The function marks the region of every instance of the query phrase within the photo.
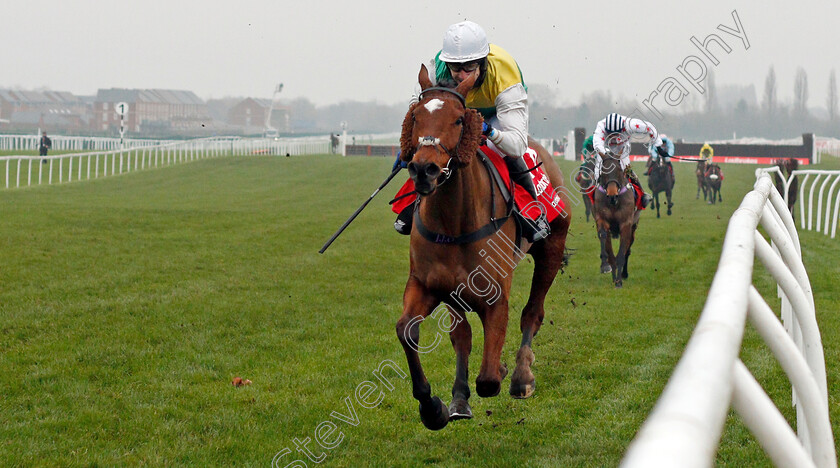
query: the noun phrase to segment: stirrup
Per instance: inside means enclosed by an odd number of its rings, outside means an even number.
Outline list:
[[[522,229],[522,236],[531,243],[534,243],[547,237],[551,234],[551,228],[544,213],[541,213],[536,220],[532,220],[524,215],[520,211],[515,212],[519,219],[519,223]]]
[[[413,204],[405,208],[397,217],[394,223],[394,228],[399,234],[404,235],[410,235],[412,229],[413,221]]]

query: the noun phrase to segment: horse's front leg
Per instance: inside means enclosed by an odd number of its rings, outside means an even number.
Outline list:
[[[601,252],[600,256],[601,260],[600,272],[603,274],[612,271],[612,266],[614,263],[614,258],[612,252],[612,248],[609,231],[609,226],[605,223],[599,222],[597,231],[601,246]]]
[[[634,231],[634,227],[632,221],[624,222],[620,227],[620,240],[618,252],[616,256],[616,268],[613,274],[613,278],[616,288],[621,288],[623,285],[622,279],[627,277],[626,274],[626,266],[630,248],[633,239]]]
[[[670,188],[666,190],[667,206],[667,215],[670,216],[672,215],[672,209],[673,205],[672,198],[672,189]]]
[[[500,394],[501,382],[507,374],[507,367],[501,363],[501,353],[505,338],[508,321],[508,301],[507,296],[510,291],[502,291],[500,296],[492,305],[488,305],[484,310],[479,312],[484,332],[484,345],[482,361],[479,374],[476,380],[476,391],[480,397],[491,397]]]
[[[468,400],[470,396],[470,392],[468,380],[468,360],[472,346],[472,338],[471,327],[467,320],[465,313],[451,310],[451,324],[449,333],[451,342],[456,355],[456,370],[452,393],[452,399],[449,408],[449,420],[469,419],[473,416]]]
[[[657,218],[660,218],[660,207],[659,192],[655,192],[654,195],[654,200],[657,213]]]
[[[449,418],[448,409],[437,396],[432,397],[431,390],[420,363],[419,354],[423,349],[419,344],[420,324],[429,314],[434,306],[438,301],[422,284],[413,277],[409,277],[403,299],[404,307],[403,313],[396,325],[396,332],[405,352],[412,381],[413,397],[419,401],[419,410],[422,422],[428,428],[432,430],[439,430],[446,426]]]

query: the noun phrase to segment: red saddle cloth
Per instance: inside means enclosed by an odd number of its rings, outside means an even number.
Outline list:
[[[634,190],[634,200],[637,210],[643,210],[647,208],[641,205],[641,201],[643,194],[643,192],[641,188],[631,182],[630,184]],[[593,205],[595,204],[594,197],[595,190],[598,189],[596,185],[592,185],[590,191],[586,192],[590,199]]]
[[[531,171],[532,178],[539,199],[535,201],[526,190],[518,185],[514,185],[514,199],[517,207],[521,213],[530,219],[535,220],[543,210],[549,223],[554,220],[566,208],[563,201],[552,187],[549,178],[541,166]],[[482,146],[478,149],[489,158],[500,174],[508,187],[510,186],[510,175],[506,164],[500,155],[486,146]],[[416,201],[417,194],[413,194],[399,200],[392,205],[392,212],[399,213]],[[529,147],[523,157],[528,167],[534,167],[538,164],[536,151]],[[409,178],[397,193],[395,199],[414,191],[414,182]],[[475,160],[470,164],[481,164],[480,161]]]

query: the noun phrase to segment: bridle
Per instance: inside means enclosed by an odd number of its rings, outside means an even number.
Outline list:
[[[501,189],[503,184],[492,175],[492,164],[479,150],[477,154],[487,170],[490,183],[490,200],[491,206],[490,210],[491,216],[489,222],[480,228],[472,232],[454,236],[436,232],[429,230],[422,222],[419,209],[421,198],[416,199],[413,216],[415,227],[422,237],[436,244],[455,245],[460,245],[472,243],[491,235],[498,231],[511,218],[514,207],[514,200],[512,194],[512,187],[505,187],[510,195],[506,205],[505,215],[497,218],[493,214],[496,210],[496,206],[494,190],[494,183],[498,183]],[[464,126],[462,121],[458,142],[451,151],[441,142],[439,138],[432,135],[419,137],[417,145],[414,150],[415,154],[421,147],[430,146],[446,153],[449,157],[445,167],[441,169],[441,174],[438,178],[437,186],[441,185],[447,181],[459,166],[451,166],[452,161],[456,159],[455,155],[463,137]],[[438,91],[448,93],[456,96],[464,109],[463,119],[466,113],[465,97],[453,89],[442,87],[430,87],[420,93],[419,99],[422,100],[425,93],[432,91]],[[517,226],[517,244],[519,232]]]
[[[440,153],[441,149],[449,156],[446,166],[441,169],[441,174],[438,178],[437,187],[448,181],[452,173],[457,166],[451,167],[450,166],[456,155],[463,136],[464,127],[462,123],[457,143],[454,148],[451,150],[444,145],[439,138],[432,135],[418,137],[418,144],[415,146],[414,153],[423,147],[428,146],[435,147]],[[423,95],[428,92],[435,91],[443,92],[451,94],[457,97],[462,106],[466,110],[466,102],[464,96],[451,88],[441,87],[430,87],[422,91],[419,96],[420,102],[423,98]],[[443,177],[442,181],[439,177]]]

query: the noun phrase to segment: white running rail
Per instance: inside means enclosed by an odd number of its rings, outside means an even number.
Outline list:
[[[824,356],[809,279],[802,262],[798,236],[794,222],[781,195],[776,191],[769,175],[762,173],[730,220],[722,249],[721,259],[700,318],[685,351],[655,407],[631,444],[622,463],[622,467],[712,467],[730,405],[739,414],[774,464],[781,467],[806,467],[837,468],[833,434],[829,419]],[[797,413],[798,436],[738,357],[747,319],[763,338],[792,383]],[[783,325],[752,284],[754,258],[759,259],[783,291]],[[759,224],[771,236],[772,245],[757,231]]]

